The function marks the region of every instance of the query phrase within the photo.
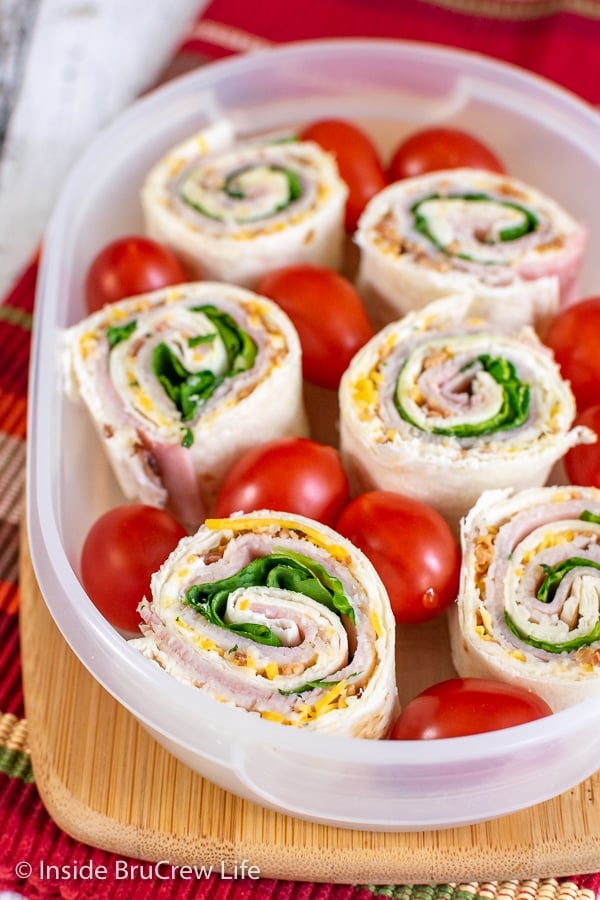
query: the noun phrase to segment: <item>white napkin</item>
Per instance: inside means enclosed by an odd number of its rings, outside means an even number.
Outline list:
[[[13,27],[10,36],[14,60],[24,59],[23,77],[0,158],[0,296],[4,295],[36,249],[65,175],[85,146],[104,125],[159,78],[185,33],[208,0],[38,0],[0,0],[0,8],[5,31],[12,15]],[[30,40],[24,43],[25,5],[37,11]]]

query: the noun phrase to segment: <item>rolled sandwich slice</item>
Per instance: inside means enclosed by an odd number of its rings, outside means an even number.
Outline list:
[[[244,451],[260,442],[284,435],[306,435],[307,426],[302,397],[301,351],[297,333],[285,313],[272,301],[241,288],[221,283],[204,282],[180,285],[110,304],[65,332],[66,387],[73,398],[82,400],[89,412],[125,497],[169,509],[189,528],[195,528],[210,511],[228,468]]]
[[[285,140],[237,141],[231,128],[222,123],[174,148],[148,173],[141,195],[146,231],[150,236],[171,247],[184,262],[194,277],[221,280],[253,288],[265,273],[277,267],[292,263],[314,263],[337,269],[341,267],[345,241],[344,216],[347,186],[340,178],[334,158],[314,143]]]
[[[514,486],[518,489],[545,484],[553,465],[575,444],[595,439],[587,428],[572,427],[576,412],[573,395],[552,356],[529,326],[507,334],[477,315],[478,302],[467,296],[460,295],[433,302],[424,309],[387,326],[356,354],[340,383],[340,437],[342,454],[355,492],[377,488],[408,494],[434,506],[454,528],[485,489]]]
[[[359,550],[333,530],[307,518],[270,511],[236,515],[228,519],[208,519],[197,533],[183,540],[152,579],[152,598],[140,604],[143,637],[132,640],[132,645],[176,679],[193,686],[218,701],[278,723],[352,737],[384,738],[399,711],[395,678],[395,624],[386,590],[371,563]]]
[[[600,491],[594,488],[550,486],[515,493],[510,490],[485,492],[462,524],[463,562],[459,597],[451,618],[451,642],[454,665],[461,676],[491,677],[523,686],[543,696],[555,711],[600,694]]]
[[[359,222],[355,239],[360,249],[358,286],[379,326],[442,296],[466,290],[479,298],[489,319],[513,327],[531,323],[542,334],[559,307],[577,299],[577,287],[588,231],[554,200],[532,186],[506,175],[465,168],[437,172],[403,180],[387,187],[369,202]]]

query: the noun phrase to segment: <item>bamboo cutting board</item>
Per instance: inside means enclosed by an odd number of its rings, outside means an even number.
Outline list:
[[[54,624],[36,585],[24,537],[21,564],[21,636],[24,684],[33,767],[38,790],[49,813],[61,828],[81,841],[119,854],[151,861],[168,860],[175,865],[202,865],[228,877],[240,872],[243,860],[264,878],[346,883],[399,884],[484,882],[564,876],[600,871],[600,773],[555,799],[507,817],[473,826],[432,832],[406,833],[375,833],[345,830],[309,823],[261,808],[225,792],[195,774],[158,745],[125,709],[100,687],[73,655]]]

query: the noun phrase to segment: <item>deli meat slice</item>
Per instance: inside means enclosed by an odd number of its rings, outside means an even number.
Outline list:
[[[385,738],[399,711],[395,678],[395,624],[387,593],[373,566],[361,552],[335,531],[307,518],[271,511],[262,511],[220,519],[208,519],[194,535],[183,539],[152,580],[152,596],[140,604],[143,637],[132,639],[132,645],[176,680],[195,687],[218,701],[281,724],[347,736],[367,738]]]
[[[459,675],[500,679],[530,689],[543,696],[555,711],[600,694],[600,491],[591,487],[551,486],[516,492],[509,490],[486,492],[462,522],[463,558],[459,598],[451,616],[451,639],[453,660]]]

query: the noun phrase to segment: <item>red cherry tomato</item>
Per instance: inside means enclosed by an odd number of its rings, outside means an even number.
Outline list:
[[[391,732],[391,738],[397,740],[415,740],[457,737],[497,730],[532,721],[553,714],[550,706],[537,694],[514,685],[478,678],[454,678],[435,684],[411,700],[402,711]]]
[[[458,129],[432,127],[413,133],[398,146],[392,156],[387,176],[391,182],[443,169],[467,167],[487,170],[500,173],[506,172],[504,166],[491,150],[470,134]]]
[[[564,456],[564,465],[568,476],[572,484],[576,485],[589,486],[600,488],[600,405],[587,407],[576,419],[575,424],[587,426],[597,434],[597,443],[576,445]]]
[[[579,412],[590,406],[598,404],[600,397],[600,296],[594,296],[580,301],[562,310],[552,322],[545,338],[545,342],[553,351],[564,377],[570,382]]]
[[[185,530],[167,511],[141,504],[126,504],[112,509],[100,516],[86,536],[81,555],[82,583],[91,600],[112,625],[125,631],[137,631],[140,619],[136,608],[144,596],[150,598],[150,578],[186,534]]]
[[[276,301],[291,319],[299,335],[302,348],[304,377],[312,383],[334,390],[338,388],[340,379],[354,355],[374,334],[360,297],[348,280],[331,270],[321,266],[305,264],[296,264],[277,269],[263,277],[257,287],[257,292]]]
[[[186,278],[184,270],[177,257],[166,247],[146,237],[133,235],[115,240],[103,248],[93,260],[86,277],[85,292],[87,305],[90,312],[94,312],[106,304],[115,302],[128,297],[184,282]]]
[[[266,509],[303,515],[329,525],[333,525],[340,511],[349,499],[348,481],[337,450],[308,439],[291,437],[272,440],[246,452],[230,470],[217,497],[215,515],[225,517],[236,511],[251,512],[258,509]]]
[[[328,119],[314,122],[304,127],[300,134],[300,139],[314,141],[327,151],[333,153],[336,159],[341,178],[346,182],[349,192],[346,207],[346,229],[350,234],[355,231],[358,219],[368,201],[387,185],[385,172],[377,151],[372,141],[363,131],[353,124],[344,120]]]
[[[460,551],[450,527],[437,511],[415,499],[387,491],[371,491],[358,496],[346,506],[336,524],[336,529],[363,551],[375,566],[387,590],[396,620],[401,623],[415,623],[430,619],[442,612],[457,596],[460,565]]]

